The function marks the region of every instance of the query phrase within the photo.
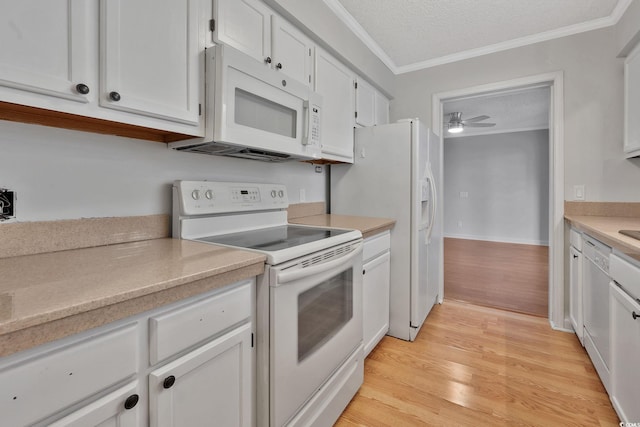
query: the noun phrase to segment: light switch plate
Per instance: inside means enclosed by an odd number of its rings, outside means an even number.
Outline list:
[[[583,185],[574,185],[574,200],[585,200],[585,186]]]

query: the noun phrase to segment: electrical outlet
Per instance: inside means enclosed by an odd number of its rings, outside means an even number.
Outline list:
[[[318,173],[322,173],[322,166],[318,165],[316,165],[315,168],[315,172]]]
[[[574,200],[585,200],[585,186],[583,185],[575,185],[573,186],[574,190]]]
[[[0,221],[8,220],[15,217],[15,205],[16,195],[14,191],[2,188],[0,188]]]
[[[463,227],[463,223],[462,221],[458,221],[457,224],[458,228],[462,228]]]

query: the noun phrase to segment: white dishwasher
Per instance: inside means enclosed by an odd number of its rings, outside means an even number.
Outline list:
[[[628,423],[637,422],[640,418],[640,370],[638,366],[638,355],[640,355],[640,261],[630,258],[623,254],[615,252],[611,257],[610,309],[611,313],[611,361],[610,365],[611,377],[611,400],[616,411],[623,422]]]
[[[606,389],[610,394],[610,383],[609,362],[610,356],[609,333],[609,257],[611,253],[611,248],[590,236],[583,233],[583,253],[584,257],[583,268],[583,312],[584,334],[584,345],[601,380]]]

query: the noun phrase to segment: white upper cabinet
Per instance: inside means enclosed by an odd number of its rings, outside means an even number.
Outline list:
[[[376,91],[372,86],[362,79],[358,77],[357,81],[356,92],[356,123],[362,126],[373,126],[376,122],[376,113],[375,109]]]
[[[385,124],[389,122],[389,102],[386,97],[379,92],[371,85],[363,79],[358,78],[356,92],[356,123],[361,126],[369,126]]]
[[[101,83],[100,106],[137,113],[188,124],[197,125],[199,120],[199,92],[198,23],[198,6],[196,0],[102,0],[100,17],[101,39]]]
[[[46,0],[4,1],[0,18],[0,35],[3,47],[0,51],[0,99],[6,102],[53,111],[46,116],[55,118],[57,113],[69,113],[89,119],[61,121],[59,127],[120,133],[155,140],[152,132],[139,131],[127,133],[124,127],[90,120],[99,119],[177,134],[199,136],[204,135],[204,125],[199,114],[204,85],[204,61],[199,54],[204,46],[204,27],[198,22],[199,4],[197,0]],[[45,121],[37,110],[29,110],[31,121],[51,125],[55,120]],[[12,116],[9,106],[4,112],[8,118],[20,121],[20,116]],[[73,127],[78,123],[85,123],[80,127]]]
[[[0,38],[2,45],[0,52],[0,85],[9,88],[19,89],[24,92],[10,90],[2,95],[3,100],[11,102],[22,103],[35,93],[86,103],[97,89],[96,84],[97,78],[89,68],[88,59],[91,53],[91,38],[87,35],[88,14],[87,2],[83,0],[49,0],[45,2],[35,0],[3,1],[0,17]]]
[[[640,120],[638,119],[640,116],[640,42],[631,52],[625,60],[624,73],[625,86],[624,151],[627,158],[640,156]]]
[[[354,143],[355,77],[354,73],[323,49],[316,47],[315,64],[315,89],[323,98],[323,112],[321,122],[321,131],[322,157],[327,160],[349,163],[353,163],[354,157]]]
[[[312,78],[311,74],[314,45],[310,39],[294,26],[276,14],[260,0],[216,0],[214,10],[215,29],[214,34],[214,42],[222,43],[235,48],[274,69],[308,86],[311,85]]]
[[[272,21],[272,49],[273,59],[272,66],[286,75],[310,86],[312,79],[312,68],[314,45],[310,39],[295,27],[280,17],[274,15]]]
[[[268,63],[271,59],[271,11],[261,0],[216,0],[214,10],[215,29],[213,33],[214,42],[223,43],[239,50],[261,62]]]
[[[388,99],[383,95],[380,92],[376,91],[375,98],[375,105],[376,125],[389,124],[389,112],[390,104]]]

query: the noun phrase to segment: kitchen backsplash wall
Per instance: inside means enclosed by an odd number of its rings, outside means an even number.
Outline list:
[[[177,152],[167,148],[166,144],[17,123],[0,121],[0,186],[17,192],[16,221],[44,221],[65,219],[171,214],[171,184],[175,179],[198,180],[213,180],[284,183],[287,187],[290,203],[326,201],[325,167],[317,174],[314,165],[298,162],[274,164],[255,161]],[[299,200],[302,192],[305,200]]]

